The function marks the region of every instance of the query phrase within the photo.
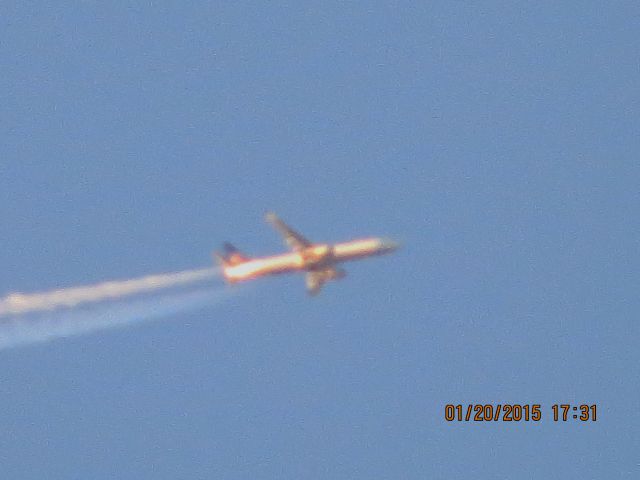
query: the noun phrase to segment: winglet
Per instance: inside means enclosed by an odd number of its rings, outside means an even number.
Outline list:
[[[277,221],[279,219],[277,215],[273,212],[272,211],[268,211],[265,215],[265,220],[270,223]]]

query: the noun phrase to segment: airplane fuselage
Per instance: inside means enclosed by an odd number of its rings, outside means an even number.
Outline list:
[[[236,265],[224,265],[223,270],[225,278],[230,282],[235,282],[252,279],[263,276],[292,272],[309,272],[326,269],[339,263],[389,253],[397,249],[397,244],[392,241],[380,238],[368,238],[330,245],[328,244],[315,244],[296,252],[246,260]]]

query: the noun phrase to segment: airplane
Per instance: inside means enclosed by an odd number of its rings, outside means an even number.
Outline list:
[[[278,255],[258,258],[249,258],[230,243],[223,243],[223,253],[214,252],[215,259],[222,265],[224,277],[229,283],[233,283],[265,276],[293,272],[306,272],[306,288],[310,295],[317,295],[327,281],[340,279],[346,277],[346,272],[337,266],[340,263],[393,252],[399,247],[398,243],[391,240],[379,238],[368,238],[330,245],[326,243],[312,243],[281,220],[275,213],[268,212],[265,219],[284,237],[285,242],[292,252]]]

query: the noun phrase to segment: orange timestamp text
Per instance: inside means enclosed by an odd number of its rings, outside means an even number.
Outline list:
[[[446,404],[444,410],[444,417],[447,422],[522,422],[539,422],[543,417],[542,404]],[[597,420],[597,408],[595,404],[581,404],[577,405],[567,404],[553,404],[551,408],[551,418],[556,422],[560,421],[564,422],[574,420],[584,422]]]

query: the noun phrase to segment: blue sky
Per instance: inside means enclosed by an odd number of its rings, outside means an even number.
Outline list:
[[[6,478],[248,478],[636,478],[639,473],[638,269],[640,10],[634,2],[506,2],[268,3],[86,1],[46,5],[35,2],[4,2],[0,9],[0,219],[0,294],[35,291],[207,266],[212,248],[229,239],[251,255],[280,251],[282,242],[262,221],[265,210],[274,210],[312,240],[332,241],[377,234],[402,239],[405,247],[397,255],[347,266],[350,276],[309,300],[300,276],[259,282],[219,305],[147,324],[0,352],[0,467]],[[540,423],[446,423],[443,405],[450,403],[541,403],[544,417]],[[563,402],[598,404],[599,418],[596,423],[553,423],[550,405]]]

